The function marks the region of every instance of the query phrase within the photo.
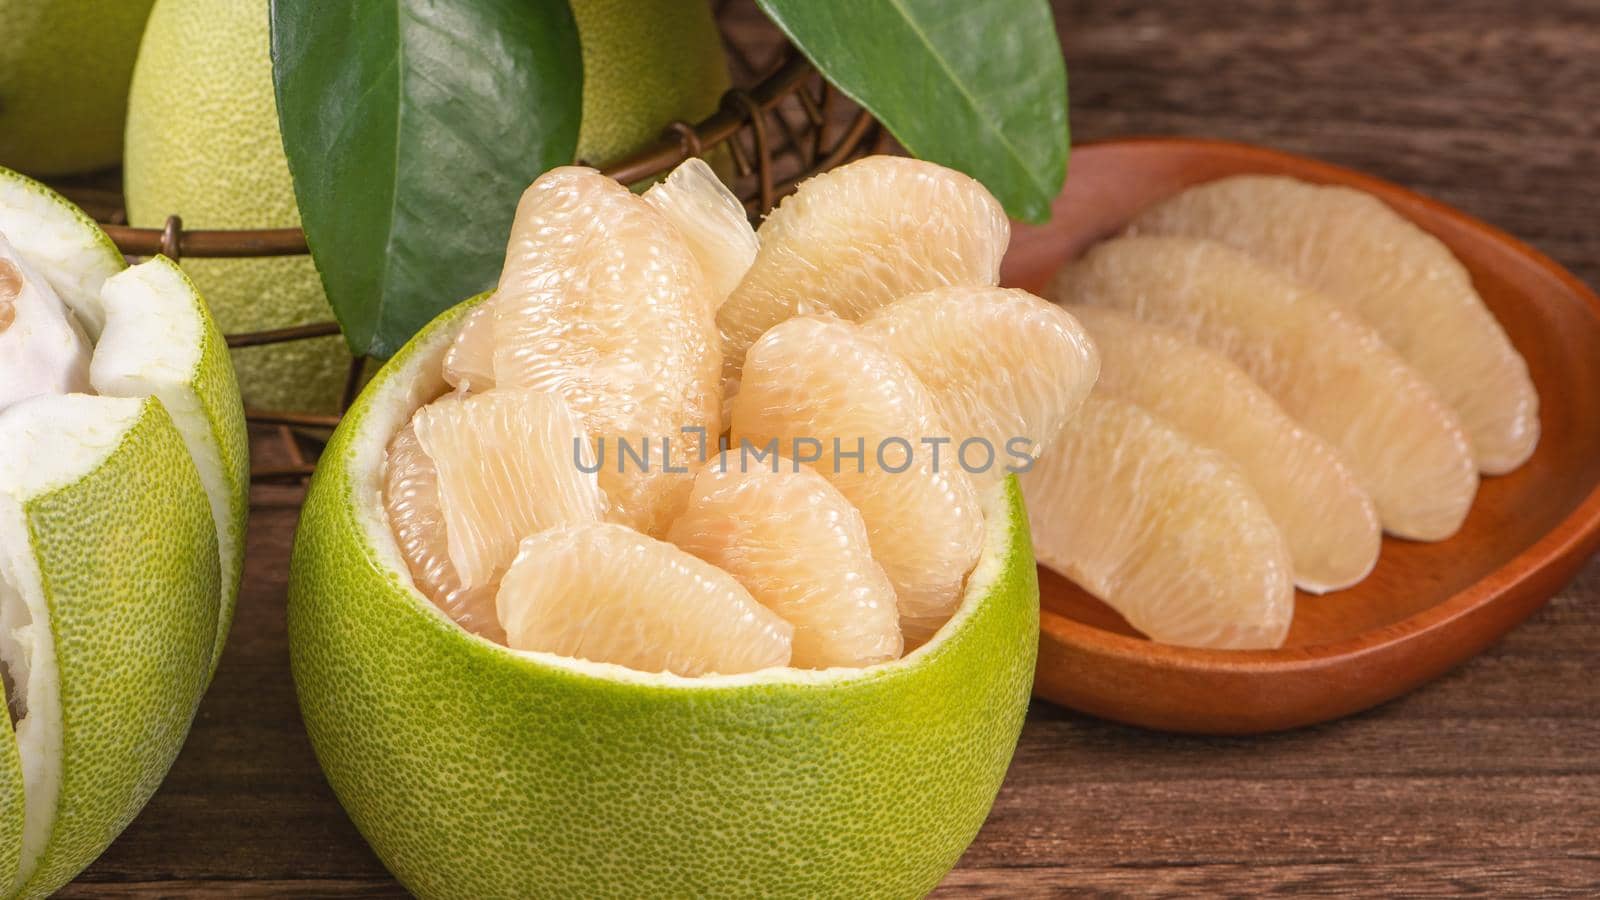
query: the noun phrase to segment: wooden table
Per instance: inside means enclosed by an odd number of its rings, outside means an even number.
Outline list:
[[[1600,893],[1600,570],[1599,559],[1548,607],[1491,651],[1407,698],[1345,721],[1261,739],[1200,739],[1165,736],[1100,722],[1036,701],[993,817],[939,893],[951,896],[1039,896],[1084,893],[1241,893],[1265,889],[1453,894]],[[1268,0],[1080,0],[1056,4],[1071,69],[1074,128],[1078,139],[1142,133],[1185,133],[1255,141],[1365,169],[1431,194],[1530,240],[1595,285],[1600,278],[1600,9],[1594,0],[1325,0],[1291,3]],[[182,756],[145,812],[65,896],[390,896],[400,892],[341,811],[318,771],[298,716],[288,671],[283,618],[285,575],[296,511],[261,504],[253,511],[245,587],[229,647]]]

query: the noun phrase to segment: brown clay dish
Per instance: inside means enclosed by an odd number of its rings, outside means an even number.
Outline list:
[[[1387,538],[1373,574],[1354,588],[1320,597],[1298,593],[1295,619],[1284,648],[1270,651],[1212,651],[1158,645],[1139,636],[1120,616],[1064,579],[1041,568],[1042,631],[1035,692],[1044,698],[1102,717],[1161,730],[1224,734],[1265,732],[1316,723],[1363,710],[1407,692],[1482,651],[1561,590],[1600,545],[1600,297],[1545,255],[1485,223],[1393,184],[1316,160],[1248,145],[1185,138],[1148,138],[1096,143],[1075,148],[1069,178],[1047,226],[1017,226],[1003,272],[1005,283],[1039,292],[1059,265],[1120,230],[1138,211],[1191,185],[1234,174],[1271,173],[1366,190],[1447,244],[1470,271],[1478,290],[1528,363],[1540,395],[1542,436],[1532,460],[1508,476],[1485,478],[1464,527],[1453,539],[1431,545]]]

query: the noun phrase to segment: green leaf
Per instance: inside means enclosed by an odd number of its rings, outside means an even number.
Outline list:
[[[582,67],[578,34],[567,0],[272,0],[272,58],[279,119],[303,223],[330,302],[353,351],[386,358],[440,311],[495,284],[518,197],[541,172],[574,158],[581,105]]]
[[[805,0],[758,0],[759,4],[832,83],[874,114],[912,154],[964,171],[986,184],[1014,218],[1044,222],[1065,178],[1068,145],[1066,72],[1047,0],[852,0],[835,4]]]

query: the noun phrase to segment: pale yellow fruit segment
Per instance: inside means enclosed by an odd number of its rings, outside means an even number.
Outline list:
[[[759,229],[760,251],[745,278],[717,314],[722,343],[725,390],[736,392],[747,349],[771,326],[802,312],[828,312],[851,321],[907,295],[945,285],[992,285],[998,283],[999,265],[1009,242],[1009,222],[997,201],[975,179],[938,165],[902,157],[870,156],[807,180],[772,212]]]
[[[750,350],[741,391],[733,400],[731,441],[735,453],[769,449],[811,464],[859,510],[867,526],[872,552],[893,583],[907,643],[919,644],[936,631],[955,609],[964,580],[977,558],[982,540],[982,514],[972,477],[946,457],[936,466],[924,438],[949,438],[949,430],[939,416],[935,400],[904,361],[859,332],[858,327],[840,320],[800,317],[771,328]]]
[[[413,425],[409,423],[394,437],[387,450],[384,473],[384,503],[399,547],[417,588],[462,627],[501,643],[505,639],[495,614],[494,595],[498,586],[493,581],[470,589],[463,586],[449,557],[446,523],[439,500],[437,467],[421,447]]]
[[[495,314],[496,310],[495,298],[491,296],[477,305],[466,316],[456,338],[447,351],[443,363],[444,378],[451,386],[464,393],[482,393],[495,387],[494,367]]]
[[[499,615],[511,647],[621,665],[644,672],[669,672],[687,677],[713,673],[730,674],[789,664],[793,627],[759,604],[731,575],[671,545],[619,525],[608,523],[543,531],[524,541],[497,594]]]
[[[698,442],[683,429],[714,436],[720,432],[719,356],[714,320],[714,299],[698,264],[675,227],[663,214],[611,179],[589,168],[563,167],[546,172],[524,193],[515,216],[501,279],[488,311],[462,330],[446,378],[458,384],[491,366],[496,387],[532,389],[561,395],[577,414],[599,450],[601,484],[616,520],[650,533],[661,533],[686,500],[692,478],[683,469],[685,448]],[[619,440],[648,458],[648,465],[621,462]],[[484,342],[483,317],[492,316],[493,342]],[[492,362],[486,365],[481,347],[492,349]]]
[[[600,521],[605,507],[595,476],[583,470],[594,466],[587,439],[576,418],[557,396],[527,391],[503,390],[467,397],[451,394],[422,408],[390,444],[385,473],[385,504],[398,541],[420,589],[469,628],[493,636],[484,605],[485,593],[510,563],[522,538],[545,529]]]
[[[1235,176],[1194,187],[1142,214],[1131,227],[1137,233],[1185,235],[1221,241],[1283,270],[1364,318],[1404,358],[1422,374],[1459,414],[1481,471],[1498,475],[1516,468],[1532,454],[1539,436],[1538,397],[1524,361],[1474,288],[1470,274],[1443,243],[1367,193],[1341,186],[1322,186],[1280,176]]]
[[[1121,613],[1137,630],[1162,643],[1221,649],[1261,649],[1282,646],[1292,617],[1294,600],[1289,552],[1268,511],[1238,467],[1224,454],[1198,445],[1137,406],[1096,391],[1022,481],[1038,561],[1062,573]]]
[[[903,359],[934,396],[942,418],[952,431],[951,459],[965,459],[978,468],[986,457],[993,460],[980,478],[998,479],[1011,467],[1036,457],[1078,408],[1095,383],[1100,363],[1093,341],[1070,313],[1025,291],[992,287],[944,287],[903,298],[866,317],[861,330]]]
[[[1199,346],[1178,333],[1140,321],[1114,309],[1076,306],[1072,312],[1094,338],[1102,362],[1097,389],[1137,404],[1199,444],[1225,452],[1240,466],[1262,499],[1289,545],[1297,586],[1316,593],[1348,587],[1366,577],[1378,560],[1382,532],[1374,505],[1334,447],[1295,422],[1258,384],[1220,353]]]
[[[865,521],[847,499],[815,470],[781,457],[741,467],[738,453],[725,453],[698,472],[686,512],[670,527],[668,541],[731,574],[760,603],[794,626],[792,665],[803,668],[870,665],[899,657],[902,643],[893,586],[872,555]]]
[[[705,160],[695,157],[677,166],[665,179],[644,192],[643,199],[662,212],[677,228],[699,264],[718,308],[737,286],[755,259],[760,243],[741,202],[721,181]]]
[[[1167,325],[1230,358],[1262,386],[1298,421],[1337,447],[1375,503],[1384,528],[1397,536],[1421,540],[1443,540],[1459,530],[1477,489],[1477,474],[1460,420],[1438,394],[1364,322],[1286,276],[1221,243],[1179,237],[1127,237],[1104,243],[1058,273],[1049,296],[1065,303],[1116,307],[1151,322]]]

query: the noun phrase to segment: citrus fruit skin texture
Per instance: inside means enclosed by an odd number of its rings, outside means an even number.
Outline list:
[[[92,861],[138,813],[176,757],[221,649],[237,590],[248,475],[243,413],[220,334],[182,271],[162,256],[130,269],[99,228],[65,199],[7,170],[0,169],[0,233],[20,236],[13,246],[71,308],[97,342],[87,372],[97,394],[40,395],[0,410],[0,657],[8,667],[9,702],[20,718],[0,758],[0,887],[8,896],[44,896],[68,881]]]
[[[770,465],[740,465],[736,453],[726,453],[708,462],[697,474],[687,510],[671,525],[667,540],[731,574],[761,603],[795,626],[790,664],[797,667],[866,666],[900,657],[903,647],[893,586],[871,554],[867,527],[859,511],[817,471],[788,459],[775,458]]]
[[[24,826],[24,808],[23,773],[18,746],[9,715],[0,715],[0,885],[10,885],[15,882],[21,857]]]
[[[1231,359],[1268,391],[1291,416],[1338,448],[1374,502],[1385,530],[1397,536],[1419,540],[1444,540],[1459,530],[1477,490],[1477,474],[1460,421],[1432,387],[1361,320],[1282,274],[1221,243],[1180,237],[1134,236],[1103,243],[1060,272],[1051,286],[1051,297],[1063,303],[1113,307],[1176,330]]]
[[[159,401],[78,396],[36,398],[0,414],[0,433],[52,433],[57,409],[88,408],[107,445],[105,458],[79,477],[52,489],[0,501],[0,516],[19,513],[30,542],[9,565],[26,593],[37,587],[47,608],[60,705],[29,706],[29,718],[59,709],[57,726],[39,750],[57,756],[55,794],[30,783],[27,812],[48,819],[49,827],[30,826],[24,851],[34,855],[14,889],[17,896],[42,897],[64,884],[102,852],[144,805],[177,755],[207,681],[217,628],[220,572],[215,528],[205,492],[181,436]],[[1,438],[8,453],[17,451],[16,439]],[[118,421],[119,430],[106,434],[106,421]],[[29,680],[46,675],[35,668]]]
[[[510,647],[620,665],[643,672],[666,672],[691,677],[712,673],[734,674],[789,664],[793,627],[754,600],[730,574],[672,545],[611,522],[536,532],[524,540],[496,599]]]
[[[178,214],[189,229],[247,229],[299,227],[301,223],[278,125],[269,54],[268,4],[259,0],[158,0],[150,16],[130,88],[123,183],[131,225],[161,228],[169,214]],[[255,331],[333,319],[312,259],[304,256],[262,259],[189,259],[182,265],[203,293],[224,333]],[[246,405],[265,409],[328,412],[336,411],[351,359],[341,337],[330,337],[266,347],[242,348],[232,352]]]
[[[90,368],[91,381],[99,395],[119,397],[157,396],[174,420],[197,467],[211,507],[218,540],[221,571],[218,623],[209,672],[214,674],[230,630],[242,575],[250,473],[247,431],[237,385],[224,338],[210,317],[205,301],[177,263],[159,255],[108,279],[102,293],[103,332]]]
[[[336,432],[306,500],[291,568],[289,611],[292,667],[308,732],[335,793],[380,857],[408,889],[425,897],[556,896],[913,896],[929,891],[960,856],[987,814],[1015,746],[1030,690],[1037,645],[1037,585],[1025,517],[1014,483],[991,496],[989,541],[959,615],[934,641],[903,659],[872,668],[823,673],[794,670],[685,679],[508,650],[459,629],[411,587],[381,510],[378,469],[384,445],[418,405],[445,390],[438,363],[465,310],[457,307],[420,334],[374,379]]]
[[[901,157],[870,156],[808,179],[768,215],[758,231],[760,249],[746,276],[716,314],[722,340],[725,391],[736,392],[747,349],[773,325],[801,313],[830,313],[851,321],[911,294],[947,285],[995,285],[1009,238],[1009,222],[997,201],[980,183],[963,174],[926,162]]]
[[[1225,649],[1271,649],[1283,644],[1293,612],[1294,599],[1289,551],[1266,509],[1244,475],[1226,455],[1194,443],[1136,405],[1096,391],[1022,480],[1040,562],[1061,572],[1121,613],[1137,630],[1164,644]]]
[[[995,460],[984,475],[993,480],[1004,476],[1007,465],[1035,458],[1077,410],[1096,382],[1100,362],[1093,341],[1070,313],[1027,292],[993,287],[947,287],[909,296],[880,309],[862,321],[862,330],[905,361],[936,398],[942,419],[952,432],[952,459],[970,439],[986,440]]]
[[[1218,240],[1278,267],[1362,317],[1450,403],[1462,420],[1481,472],[1500,475],[1521,465],[1532,453],[1539,437],[1538,398],[1525,362],[1473,287],[1470,274],[1441,241],[1409,222],[1374,196],[1347,187],[1316,185],[1288,177],[1236,176],[1196,186],[1140,215],[1129,229],[1135,233],[1184,235]]]
[[[754,464],[754,452],[771,450],[811,464],[859,510],[867,526],[872,553],[894,585],[904,637],[913,646],[930,636],[953,610],[982,544],[982,515],[973,478],[947,452],[938,463],[923,439],[950,436],[933,396],[905,362],[862,333],[857,325],[834,319],[799,316],[773,327],[751,348],[740,393],[733,400],[729,448]]]
[[[722,95],[730,86],[726,57],[709,3],[704,0],[574,0],[571,5],[581,41],[584,75],[580,130],[576,158],[591,164],[611,163],[655,141],[671,121],[698,122],[716,111]]]
[[[0,139],[0,165],[43,176],[86,172],[115,165],[121,156],[128,87],[140,37],[153,0],[121,0],[112,4],[96,0],[0,0]]]
[[[1071,311],[1093,336],[1102,362],[1097,389],[1137,404],[1203,446],[1219,449],[1237,462],[1263,500],[1290,547],[1297,587],[1318,593],[1345,588],[1365,578],[1376,564],[1381,546],[1381,526],[1371,500],[1333,447],[1293,421],[1248,375],[1219,353],[1199,346],[1179,334],[1108,308],[1078,307]]]

